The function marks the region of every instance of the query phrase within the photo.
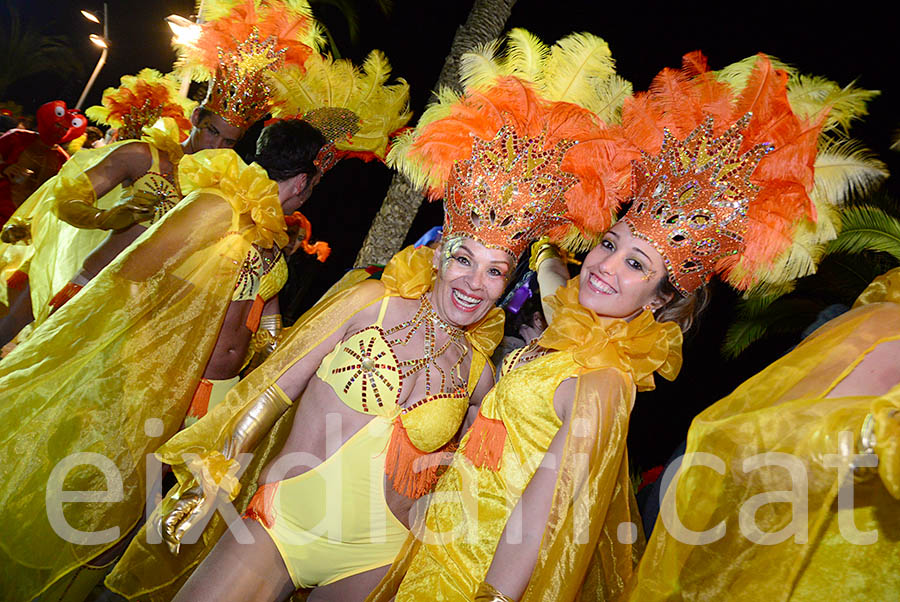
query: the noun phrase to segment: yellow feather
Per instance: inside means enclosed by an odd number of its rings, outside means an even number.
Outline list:
[[[842,88],[838,84],[823,77],[798,75],[796,78],[792,78],[788,85],[788,96],[792,109],[800,116],[810,118],[816,115],[825,108],[829,108],[829,112],[823,125],[823,131],[828,131],[838,127],[846,132],[851,122],[868,114],[867,104],[881,92],[858,88],[852,83]]]
[[[490,85],[499,77],[505,74],[502,69],[498,56],[499,43],[496,39],[486,44],[481,45],[461,56],[459,68],[460,78],[463,88],[471,88],[476,89]]]
[[[549,48],[536,36],[522,28],[515,28],[508,33],[504,72],[518,77],[534,84],[539,88],[543,86],[543,70],[550,52]]]
[[[594,96],[592,83],[593,78],[604,79],[614,75],[614,63],[608,46],[604,40],[591,34],[582,33],[570,35],[558,41],[551,49],[544,71],[544,86],[545,96],[548,100],[571,102],[582,106]]]
[[[714,72],[718,80],[727,84],[738,93],[746,87],[748,79],[754,68],[758,59],[758,55],[753,55],[731,64],[718,71]],[[787,71],[790,77],[796,76],[796,69],[772,56],[768,56],[770,62],[774,68]]]
[[[815,200],[820,197],[824,202],[834,206],[846,202],[851,194],[863,195],[872,190],[878,183],[889,175],[886,165],[876,158],[873,153],[854,140],[844,140],[842,141],[830,141],[819,150],[815,164],[815,185],[811,197]]]
[[[592,81],[595,91],[595,97],[584,106],[598,115],[606,124],[621,124],[621,112],[625,99],[633,94],[632,84],[618,75],[601,80],[596,78]]]

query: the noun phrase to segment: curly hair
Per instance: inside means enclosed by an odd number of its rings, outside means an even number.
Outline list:
[[[671,299],[653,312],[657,321],[662,322],[671,321],[676,323],[685,334],[698,320],[701,314],[708,306],[711,298],[711,293],[709,284],[702,285],[689,295],[685,297],[675,288],[667,277],[663,277],[656,292],[660,297]]]

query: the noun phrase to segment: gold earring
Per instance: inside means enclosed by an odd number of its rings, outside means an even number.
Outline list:
[[[643,308],[646,311],[654,311],[654,309],[652,305],[648,303],[649,304],[644,305]]]

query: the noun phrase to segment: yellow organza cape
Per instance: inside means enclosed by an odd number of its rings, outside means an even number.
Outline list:
[[[108,209],[118,202],[128,191],[119,184],[98,200],[86,172],[97,165],[122,146],[139,142],[134,140],[126,140],[95,149],[81,149],[68,160],[57,175],[47,181],[18,208],[14,216],[31,220],[32,241],[29,245],[0,243],[0,303],[7,304],[7,278],[17,270],[28,272],[36,328],[49,314],[49,300],[79,272],[85,258],[109,235],[107,231],[77,228],[57,218],[53,211],[58,200],[77,199],[91,203],[101,209]],[[152,127],[145,128],[142,140],[167,153],[171,162],[177,165],[183,153],[179,143],[180,129],[171,118],[163,118]]]
[[[324,298],[298,320],[269,359],[231,390],[224,401],[198,422],[179,433],[156,452],[160,460],[172,465],[181,485],[191,483],[192,475],[185,464],[185,453],[206,457],[220,448],[235,417],[299,359],[308,353],[360,311],[388,296],[418,298],[430,290],[434,277],[432,265],[433,250],[408,247],[394,256],[385,269],[380,281],[369,280]],[[138,598],[143,601],[169,600],[213,547],[226,528],[224,519],[216,512],[196,543],[183,545],[179,554],[174,557],[163,543],[149,543],[146,527],[141,529],[105,583],[111,590],[130,599]],[[268,462],[281,448],[290,431],[297,403],[276,423],[254,452],[253,459],[240,477],[240,490],[233,503],[239,513],[243,513],[256,490],[257,479]],[[470,374],[470,392],[503,333],[503,312],[495,307],[482,321],[467,330],[466,337],[474,352]],[[161,506],[172,504],[172,491]]]
[[[0,364],[0,517],[0,588],[6,599],[29,600],[67,572],[98,555],[130,532],[141,516],[146,501],[146,457],[177,431],[212,350],[243,261],[252,242],[266,246],[287,240],[275,185],[256,164],[248,167],[231,151],[200,152],[181,162],[180,177],[189,198],[149,229],[76,297],[43,323]],[[110,492],[98,495],[111,501],[62,501],[61,490]],[[98,539],[86,539],[71,529],[84,532],[115,530]]]
[[[680,329],[673,323],[657,323],[648,311],[629,322],[599,316],[578,304],[578,281],[576,277],[547,301],[554,311],[554,320],[539,342],[543,347],[571,355],[578,375],[571,424],[579,427],[568,432],[551,508],[534,571],[521,600],[612,600],[622,592],[639,557],[643,542],[641,532],[634,543],[621,543],[617,535],[620,523],[640,523],[629,477],[626,442],[629,419],[636,391],[654,389],[654,371],[670,380],[676,377],[682,364]],[[389,572],[367,600],[389,601],[394,595],[421,543],[412,534]],[[459,583],[478,584],[488,567],[465,567],[483,574],[458,576]],[[423,600],[435,597],[433,591],[412,592]],[[471,495],[492,497],[498,493],[474,491]],[[519,371],[513,370],[502,378],[518,378]],[[491,557],[498,541],[493,541],[486,557]],[[469,463],[458,452],[454,462]],[[461,568],[447,565],[440,570],[453,571]],[[527,437],[524,423],[518,437]],[[516,425],[507,425],[508,431],[517,430]],[[479,479],[468,479],[473,486]]]
[[[688,434],[687,451],[712,454],[723,462],[715,469],[684,463],[678,484],[670,488],[632,586],[631,600],[764,600],[768,601],[900,600],[900,384],[883,397],[848,397],[829,399],[825,397],[878,343],[900,339],[900,268],[874,280],[850,311],[827,323],[793,350],[695,418]],[[867,415],[873,416],[878,468],[856,479],[853,509],[837,512],[838,485],[854,477],[826,464],[829,453],[835,458],[859,452],[861,427]],[[787,454],[800,469],[793,482],[788,468],[779,466],[754,468],[743,463],[762,453]],[[857,530],[877,533],[877,542],[859,545],[841,536],[840,521],[851,518]],[[691,535],[679,530],[667,512],[676,513],[685,527],[696,532],[719,527],[718,540],[694,546]],[[788,529],[777,541],[754,543],[745,533],[760,541],[748,519],[764,533]],[[794,489],[798,498],[786,494],[754,509],[755,496]],[[808,492],[805,496],[800,484],[807,474]],[[839,443],[842,430],[851,445]]]

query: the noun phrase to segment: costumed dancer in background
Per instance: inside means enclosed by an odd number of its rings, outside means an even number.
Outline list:
[[[283,214],[297,208],[309,195],[318,172],[313,162],[324,141],[316,129],[301,121],[282,121],[264,130],[258,143],[257,164],[246,166],[232,150],[206,150],[181,159],[178,178],[187,196],[87,285],[82,292],[52,315],[0,363],[0,385],[7,401],[0,410],[4,426],[0,441],[0,508],[12,518],[0,537],[0,588],[17,599],[29,599],[55,583],[72,593],[91,571],[84,563],[101,566],[115,557],[115,545],[139,524],[149,486],[159,487],[145,465],[146,456],[181,427],[201,377],[208,371],[213,357],[233,351],[222,347],[229,311],[245,319],[256,296],[277,292],[283,277],[274,260],[288,240]],[[114,502],[64,504],[61,490],[107,490],[106,474],[122,485]],[[36,453],[22,454],[17,447],[25,440]],[[86,464],[68,465],[64,458],[78,458]],[[85,534],[101,531],[106,534],[98,539]],[[90,461],[94,458],[105,472],[100,472]]]
[[[234,388],[223,404],[160,448],[158,457],[174,465],[181,484],[158,508],[155,521],[177,557],[139,533],[113,575],[131,586],[120,593],[146,600],[162,599],[202,560],[175,599],[284,599],[298,588],[313,588],[310,599],[362,600],[384,573],[408,537],[409,509],[436,481],[440,454],[475,413],[480,395],[493,383],[486,359],[502,334],[501,312],[490,309],[502,291],[515,260],[534,239],[551,230],[569,232],[574,205],[587,205],[604,183],[592,162],[609,160],[610,139],[591,113],[569,103],[548,103],[517,78],[511,77],[428,111],[419,127],[450,143],[424,148],[417,178],[433,198],[444,197],[444,236],[439,249],[406,249],[393,258],[379,280],[369,280],[328,297],[297,323],[269,360]],[[211,510],[219,503],[231,501],[248,516],[242,522],[233,514],[226,519]],[[254,454],[238,483],[236,457],[245,452]],[[598,213],[584,218],[599,229],[610,221]],[[308,460],[297,467],[297,455]]]
[[[54,583],[71,594],[103,574],[97,569],[117,556],[116,546],[139,522],[147,484],[142,458],[181,427],[202,376],[222,371],[232,378],[241,367],[263,304],[280,290],[286,272],[281,252],[288,240],[282,209],[293,211],[308,198],[320,175],[315,162],[326,141],[314,127],[301,121],[286,121],[267,128],[256,149],[260,166],[247,167],[231,149],[211,150],[185,155],[178,164],[179,182],[185,192],[195,191],[193,202],[170,220],[165,216],[139,237],[142,242],[115,259],[96,288],[89,286],[42,323],[2,363],[0,385],[12,402],[1,409],[9,429],[0,450],[1,472],[8,485],[0,494],[0,506],[15,516],[24,514],[25,499],[42,508],[22,520],[26,527],[5,539],[3,588],[29,599]],[[281,67],[289,51],[307,58],[313,50],[296,39],[314,37],[317,28],[307,5],[271,2],[248,11],[260,19],[246,25],[247,7],[206,24],[215,31],[236,31],[247,36],[234,54],[224,53],[212,97],[218,110],[249,125],[268,111],[271,94],[267,71]],[[44,492],[53,486],[50,474],[62,458],[82,452],[104,455],[121,475],[125,490],[121,503],[77,509],[66,515],[72,524],[86,525],[69,537],[58,532],[44,508]],[[43,457],[21,458],[15,451],[15,440],[32,440],[35,435],[53,441]],[[70,489],[90,489],[90,468],[59,475]],[[79,531],[96,531],[99,524],[118,533],[103,542],[79,537]],[[261,32],[287,30],[292,38],[261,37]],[[147,419],[157,426],[143,428]]]
[[[849,183],[814,192],[817,140],[828,109],[800,118],[787,101],[786,77],[761,56],[736,90],[707,71],[705,57],[697,53],[685,56],[684,71],[664,70],[649,91],[625,101],[621,122],[629,148],[641,150],[630,180],[631,208],[585,259],[580,276],[555,294],[549,328],[536,343],[513,355],[503,366],[503,373],[438,486],[423,527],[424,543],[413,545],[411,564],[395,599],[441,598],[447,600],[573,600],[581,596],[600,600],[619,599],[638,561],[643,541],[629,477],[625,442],[636,389],[653,388],[653,371],[672,379],[679,370],[681,337],[706,303],[708,280],[718,273],[739,289],[788,281],[812,268],[808,245],[835,235],[825,193],[845,192]],[[392,594],[389,574],[381,593]]]
[[[136,76],[124,76],[120,87],[105,89],[101,105],[87,109],[89,117],[121,130],[120,143],[96,150],[84,149],[65,165],[60,174],[48,182],[22,204],[0,234],[0,303],[9,295],[9,315],[0,322],[0,344],[6,344],[34,319],[39,325],[52,311],[70,298],[149,225],[158,219],[181,198],[174,175],[182,155],[208,146],[209,142],[200,130],[191,131],[190,115],[195,103],[179,96],[174,82],[151,69],[144,69]],[[150,129],[161,117],[166,119]]]
[[[44,182],[58,172],[69,156],[60,146],[82,135],[87,125],[86,119],[78,110],[68,110],[64,101],[52,101],[41,106],[36,113],[38,132],[21,129],[13,129],[0,136],[0,227],[4,224],[24,201]]]

